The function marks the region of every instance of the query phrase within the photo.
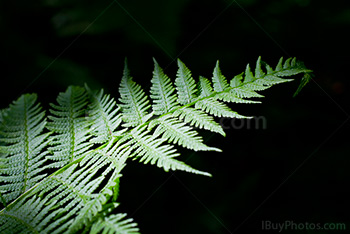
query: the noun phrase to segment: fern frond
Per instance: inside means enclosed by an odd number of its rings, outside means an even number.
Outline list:
[[[45,168],[44,164],[46,161],[45,157],[47,153],[44,149],[49,142],[49,133],[41,134],[46,124],[45,113],[36,101],[38,97],[34,94],[27,94],[22,96],[10,106],[5,115],[3,121],[0,125],[0,142],[4,144],[0,146],[0,188],[2,199],[7,203],[26,191],[47,175],[43,172]]]
[[[3,233],[12,233],[12,230],[19,230],[19,233],[78,233],[85,228],[91,228],[93,222],[100,213],[104,213],[109,206],[108,202],[114,195],[114,189],[119,182],[120,172],[125,165],[125,161],[127,157],[123,156],[116,157],[111,155],[107,149],[103,151],[99,150],[93,151],[74,163],[47,178],[23,198],[11,204],[4,210],[0,212],[0,228],[4,227],[0,232]]]
[[[213,87],[212,89],[210,81],[206,78],[202,76],[200,76],[199,79],[199,87],[200,93],[199,97],[202,98],[207,97],[211,95],[212,95],[213,91]]]
[[[178,59],[178,69],[175,81],[178,97],[177,101],[182,105],[184,105],[193,102],[196,97],[196,93],[198,92],[196,86],[195,81],[192,77],[191,71],[187,68],[185,64]]]
[[[56,201],[49,203],[47,198],[45,199],[36,196],[32,196],[27,200],[24,199],[15,204],[11,209],[7,209],[3,211],[0,215],[0,233],[6,234],[21,233],[46,233],[44,232],[40,232],[44,226],[46,226],[50,220],[53,220],[58,213],[58,211],[53,211],[51,210],[55,204]]]
[[[218,60],[214,69],[213,76],[212,80],[213,80],[214,91],[217,92],[221,92],[228,88],[229,86],[225,77],[223,76],[221,71],[219,67],[219,62]]]
[[[180,170],[193,173],[202,175],[211,176],[209,173],[200,171],[192,168],[184,163],[173,158],[180,156],[172,146],[167,144],[161,145],[166,140],[149,134],[150,132],[146,130],[146,126],[130,132],[133,139],[131,142],[133,145],[133,149],[135,149],[133,153],[135,159],[138,159],[145,164],[149,163],[152,165],[157,164],[158,167],[162,168],[166,171],[173,170]]]
[[[265,72],[263,71],[262,66],[261,56],[259,56],[257,62],[256,61],[255,73],[255,77],[257,78],[261,78],[265,76]]]
[[[146,96],[140,85],[136,84],[132,79],[129,72],[126,60],[125,62],[125,66],[123,75],[122,80],[120,84],[119,90],[120,96],[119,101],[121,102],[120,106],[122,111],[122,117],[124,122],[123,127],[134,127],[140,124],[145,123],[148,119],[152,117],[152,113],[149,114],[147,111],[150,108],[149,101]]]
[[[217,99],[212,97],[208,98],[205,98],[213,95],[213,89],[211,86],[210,81],[206,78],[205,78],[201,76],[199,77],[200,97],[199,95],[200,99],[195,103],[195,107],[196,109],[200,109],[208,113],[217,117],[243,118],[247,118],[247,117],[240,115],[236,112],[232,111],[229,107],[222,103],[216,100]],[[236,76],[231,82],[231,87],[235,87],[241,84],[240,80],[244,77],[240,76]],[[223,75],[219,77],[223,78]],[[237,80],[240,83],[236,83]],[[225,84],[224,86],[227,88]],[[220,73],[221,75],[221,70]]]
[[[313,71],[305,68],[305,66],[294,58],[287,59],[284,63],[282,57],[274,70],[267,64],[261,61],[261,57],[259,57],[257,61],[254,75],[248,63],[245,72],[236,76],[231,80],[229,92],[222,92],[217,94],[216,98],[227,102],[244,103],[259,103],[261,102],[245,99],[252,97],[262,97],[261,95],[256,93],[255,91],[260,91],[269,88],[273,85],[291,81],[294,79],[286,79],[281,77],[296,75],[302,73],[309,73]],[[266,72],[263,72],[262,65],[264,65]]]
[[[197,84],[193,78],[189,69],[179,60],[177,75],[175,81],[176,93],[172,82],[155,61],[151,90],[152,108],[144,91],[133,81],[125,64],[124,74],[119,89],[121,95],[119,108],[112,98],[101,91],[95,94],[86,87],[88,94],[83,88],[71,86],[64,93],[60,93],[57,99],[58,105],[52,104],[50,122],[46,124],[45,114],[36,102],[36,95],[24,95],[3,112],[0,112],[0,199],[6,207],[0,211],[0,233],[114,233],[137,234],[138,229],[131,219],[126,219],[124,214],[112,214],[118,205],[119,183],[121,172],[129,158],[145,163],[155,164],[166,171],[179,170],[209,176],[209,173],[197,170],[176,159],[179,155],[172,143],[194,150],[219,150],[207,146],[194,128],[204,129],[224,135],[222,127],[214,120],[213,116],[220,117],[249,118],[235,112],[221,101],[239,103],[260,103],[254,98],[262,98],[257,92],[268,88],[276,84],[291,81],[284,77],[304,73],[307,77],[311,71],[294,59],[280,60],[275,69],[263,62],[259,56],[254,73],[248,64],[246,70],[229,81],[223,75],[217,63],[213,73],[212,83],[202,76]],[[44,170],[49,167],[60,167],[57,171],[44,178]],[[51,160],[49,165],[42,166],[46,159]],[[44,133],[45,126],[50,132]],[[122,130],[117,130],[122,122]],[[88,109],[89,115],[83,116]],[[90,104],[88,97],[90,93]]]
[[[297,89],[293,95],[293,97],[296,97],[301,91],[310,81],[311,79],[312,81],[312,74],[307,73],[306,72],[301,80],[299,85]]]
[[[89,121],[92,123],[91,128],[91,134],[95,136],[90,142],[97,143],[104,143],[111,140],[113,133],[121,123],[121,115],[116,113],[121,109],[117,105],[114,99],[108,95],[104,95],[103,90],[102,90],[96,94],[92,91],[86,86],[86,88],[88,91],[93,102],[89,106]]]
[[[66,92],[59,94],[57,98],[58,105],[51,104],[52,109],[50,109],[51,116],[47,116],[51,120],[47,125],[48,129],[55,133],[49,149],[54,154],[46,157],[49,159],[55,162],[49,165],[52,167],[61,167],[75,160],[91,148],[93,144],[88,141],[91,137],[89,134],[90,124],[85,117],[86,109],[88,103],[87,94],[84,88],[74,86],[69,86]]]
[[[191,72],[179,59],[178,64],[179,68],[175,82],[178,97],[176,106],[173,101],[176,96],[172,94],[173,89],[169,78],[165,75],[156,62],[151,91],[153,102],[161,105],[154,109],[160,116],[149,122],[143,122],[139,124],[138,130],[131,130],[134,139],[132,147],[137,150],[132,154],[141,158],[141,162],[154,164],[157,163],[159,167],[164,167],[159,158],[175,158],[173,148],[168,145],[162,145],[166,139],[169,143],[176,143],[184,147],[195,150],[219,150],[211,147],[206,148],[202,145],[197,145],[199,139],[197,134],[190,128],[183,123],[186,123],[193,127],[209,130],[224,135],[222,128],[209,114],[222,117],[247,118],[251,118],[239,114],[233,111],[220,101],[239,103],[260,103],[260,101],[252,100],[249,98],[259,98],[264,97],[256,92],[268,88],[277,83],[289,81],[288,79],[280,78],[279,74],[287,74],[289,69],[294,71],[290,73],[306,73],[311,71],[301,66],[294,60],[290,60],[283,65],[278,71],[271,69],[267,64],[263,63],[259,56],[254,75],[248,63],[245,72],[234,77],[229,84],[219,67],[218,61],[213,73],[213,88],[208,79],[201,77],[197,85],[192,77]],[[171,97],[171,108],[167,108],[165,95],[169,103],[169,97]],[[156,125],[157,127],[151,137],[149,130],[153,129]],[[156,81],[164,84],[157,86]],[[164,166],[167,172],[170,166]],[[266,72],[263,70],[262,65],[265,65]],[[162,111],[162,107],[168,111]],[[165,86],[168,87],[166,92]]]
[[[169,112],[173,110],[175,106],[177,106],[176,100],[177,98],[175,92],[174,94],[175,89],[172,84],[169,77],[165,74],[158,64],[154,58],[154,66],[153,77],[151,81],[152,83],[151,90],[150,90],[153,103],[152,108],[155,115],[161,115]]]
[[[226,102],[236,103],[251,104],[255,103],[256,104],[261,103],[260,101],[256,101],[243,98],[241,98],[237,95],[234,93],[237,93],[231,90],[230,90],[228,90],[232,92],[223,92],[219,93],[214,97],[217,99]]]
[[[291,81],[294,79],[288,79],[282,78],[280,77],[296,75],[302,73],[308,73],[313,72],[310,70],[305,68],[305,67],[302,63],[297,61],[295,58],[291,59],[289,59],[283,64],[283,58],[280,58],[275,70],[268,65],[268,64],[262,62],[260,63],[264,64],[267,72],[263,79],[258,79],[256,83],[263,85],[271,86],[273,85]],[[288,62],[291,61],[293,62]]]
[[[133,219],[124,219],[126,216],[126,214],[115,214],[117,215],[112,215],[101,218],[96,222],[93,225],[91,229],[90,234],[106,233],[111,234],[139,234],[139,228],[137,228],[135,223],[133,223]]]
[[[230,82],[230,87],[233,88],[237,87],[241,85],[242,85],[243,81],[242,83],[243,80],[244,72],[241,73],[235,76],[234,77]]]
[[[214,148],[209,147],[204,144],[202,137],[199,136],[198,133],[188,126],[183,122],[169,116],[165,116],[165,117],[158,119],[151,124],[158,124],[158,125],[153,134],[156,137],[161,135],[163,139],[167,140],[170,143],[174,143],[189,149],[196,151],[204,151],[213,150]]]
[[[208,99],[201,100],[197,102],[196,101],[195,107],[196,109],[200,109],[203,111],[204,111],[209,114],[213,115],[217,117],[239,118],[250,118],[252,117],[248,117],[238,114],[238,113],[231,110],[228,106],[221,102],[214,99],[215,98],[210,98]]]
[[[263,96],[255,92],[244,85],[244,83],[252,82],[255,78],[250,69],[249,63],[246,68],[244,81],[243,84],[236,86],[240,81],[240,77],[234,77],[232,83],[231,81],[231,86],[235,86],[228,89],[227,90],[229,91],[219,93],[217,96],[220,100],[227,102],[242,103],[262,103],[259,101],[255,101],[246,99],[246,98],[257,97],[263,97]]]
[[[93,177],[98,176],[95,180],[88,179],[86,178],[80,182],[77,179],[77,183],[81,186],[88,181],[91,181],[84,187],[88,189],[86,194],[91,194],[89,199],[84,199],[84,204],[79,211],[68,229],[68,233],[75,233],[85,227],[85,230],[91,228],[92,224],[96,222],[96,218],[98,217],[107,215],[105,210],[108,210],[107,214],[118,206],[118,205],[115,201],[118,195],[120,173],[124,166],[129,152],[126,154],[117,154],[107,147],[101,150],[98,150],[84,157],[79,165],[82,171],[89,171],[88,177],[92,174]],[[101,185],[103,185],[102,189],[98,191],[95,190]]]
[[[283,62],[283,58],[282,57],[279,61],[278,65],[276,66],[275,73],[274,75],[280,77],[297,75],[298,74],[306,72],[304,71],[306,70],[309,72],[311,71],[305,68],[304,64],[301,62],[296,60],[296,58],[289,58]]]
[[[197,128],[204,129],[214,132],[219,133],[222,135],[226,135],[225,134],[222,128],[219,124],[214,121],[213,117],[212,117],[208,115],[204,112],[200,110],[192,108],[193,107],[188,107],[184,108],[181,108],[174,112],[174,116],[176,116],[180,119],[189,124]]]
[[[76,214],[80,214],[80,211],[86,206],[89,201],[93,200],[93,191],[97,186],[101,184],[103,177],[92,178],[96,172],[90,173],[87,167],[79,168],[77,164],[75,164],[67,169],[64,173],[59,174],[52,177],[43,183],[40,187],[40,192],[39,196],[44,196],[52,201],[53,200],[57,201],[54,208],[59,212],[60,216],[43,230],[44,233],[50,232],[59,233],[70,229],[74,221]],[[90,211],[95,214],[96,210]],[[83,226],[83,223],[79,224]]]

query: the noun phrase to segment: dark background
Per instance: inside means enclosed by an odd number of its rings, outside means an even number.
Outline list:
[[[348,189],[350,176],[349,167],[349,83],[350,49],[349,45],[350,7],[343,1],[289,0],[242,0],[238,1],[178,0],[165,1],[157,0],[146,1],[134,0],[105,1],[79,0],[45,0],[40,1],[14,0],[0,2],[0,15],[1,43],[0,47],[1,109],[24,93],[36,92],[45,107],[70,84],[81,85],[85,83],[94,88],[103,88],[114,97],[118,97],[118,87],[122,72],[124,58],[128,57],[130,70],[136,81],[140,83],[148,90],[153,68],[152,56],[156,58],[167,74],[174,80],[176,69],[175,59],[179,57],[192,71],[196,79],[200,74],[209,78],[218,58],[223,72],[229,78],[243,71],[247,63],[254,64],[259,55],[268,63],[275,65],[280,57],[294,56],[305,62],[306,66],[314,71],[315,77],[299,96],[291,98],[299,82],[283,84],[263,92],[266,97],[260,105],[230,105],[234,109],[245,115],[258,116],[265,119],[267,128],[251,123],[220,120],[226,127],[227,137],[202,132],[209,145],[223,149],[223,153],[182,151],[181,159],[192,166],[213,173],[213,179],[181,172],[165,173],[160,169],[131,162],[124,171],[122,180],[119,212],[127,212],[139,225],[143,233],[279,233],[262,229],[262,221],[281,222],[291,220],[297,223],[326,223],[339,222],[347,224],[347,231],[295,231],[286,230],[281,233],[347,233],[350,228],[349,215],[350,201]]]

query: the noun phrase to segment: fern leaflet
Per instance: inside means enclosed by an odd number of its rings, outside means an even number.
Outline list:
[[[28,94],[22,96],[10,106],[5,115],[3,121],[0,125],[0,141],[6,145],[0,145],[0,152],[1,156],[0,161],[0,190],[2,195],[2,199],[7,203],[13,200],[33,186],[39,181],[47,175],[43,172],[46,169],[44,164],[46,161],[45,157],[48,153],[44,149],[50,141],[48,137],[51,133],[46,133],[42,134],[46,124],[45,112],[41,110],[41,106],[36,102],[37,96],[34,94]]]
[[[169,112],[173,110],[177,105],[176,100],[177,98],[174,92],[175,90],[172,83],[171,83],[170,79],[163,71],[158,64],[154,58],[154,66],[153,77],[151,81],[152,82],[152,86],[150,91],[153,102],[152,108],[155,115],[161,115]]]
[[[178,59],[178,64],[179,68],[177,73],[177,77],[175,81],[177,91],[178,95],[178,100],[177,98],[178,103],[183,105],[186,104],[191,103],[196,97],[197,90],[195,82],[192,76],[191,71],[187,68],[185,64],[179,60]]]
[[[140,85],[136,84],[132,79],[130,75],[128,67],[126,61],[123,75],[119,90],[120,96],[119,101],[121,102],[120,106],[122,110],[123,121],[124,121],[123,127],[134,127],[147,121],[152,115],[152,113],[148,114],[147,111],[150,107],[149,102],[145,94]]]
[[[53,109],[50,109],[51,114],[48,118],[52,121],[48,122],[47,128],[54,133],[53,140],[50,144],[53,145],[48,149],[54,154],[46,157],[54,162],[50,164],[50,167],[59,168],[75,160],[91,148],[93,144],[87,141],[92,137],[89,134],[90,123],[86,120],[85,116],[86,108],[88,103],[87,98],[87,92],[83,88],[75,86],[69,86],[65,93],[60,93],[57,99],[58,105],[54,104],[50,104]]]
[[[117,114],[120,109],[117,105],[115,100],[108,95],[104,95],[102,90],[97,94],[92,91],[86,86],[86,88],[89,92],[91,99],[91,103],[89,107],[89,121],[92,123],[91,128],[91,132],[94,137],[91,141],[94,143],[104,143],[112,139],[112,135],[119,126],[122,121],[120,114]]]

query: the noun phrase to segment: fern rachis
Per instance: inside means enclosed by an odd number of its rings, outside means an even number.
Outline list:
[[[294,59],[280,60],[275,70],[258,58],[254,74],[248,65],[244,73],[239,74],[229,81],[222,73],[218,61],[214,69],[212,81],[201,76],[197,84],[190,70],[179,59],[178,63],[179,67],[174,84],[155,61],[149,98],[140,85],[133,81],[126,65],[119,89],[120,94],[119,103],[102,91],[95,92],[86,87],[69,86],[65,93],[60,93],[57,99],[57,104],[52,104],[48,118],[36,101],[36,95],[32,94],[23,95],[8,108],[0,112],[0,197],[4,207],[0,212],[0,232],[37,233],[138,233],[138,229],[131,219],[124,219],[126,214],[114,214],[115,210],[118,206],[119,182],[122,170],[126,165],[129,158],[145,163],[155,164],[165,170],[180,170],[210,176],[209,173],[196,170],[177,159],[179,155],[174,145],[197,151],[206,150],[220,151],[219,149],[205,145],[202,138],[195,129],[201,129],[225,135],[222,128],[213,117],[249,118],[231,110],[224,102],[243,103],[260,103],[249,98],[263,98],[258,92],[280,83],[292,81],[283,77],[301,74],[310,78],[310,71]],[[50,175],[44,173],[47,168],[57,171]]]

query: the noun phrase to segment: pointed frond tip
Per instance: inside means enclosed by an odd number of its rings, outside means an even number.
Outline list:
[[[295,93],[294,93],[293,97],[296,97],[307,84],[312,80],[313,76],[313,74],[309,73],[305,73],[302,79],[301,80],[299,85]]]
[[[175,81],[176,88],[177,90],[178,98],[177,100],[179,104],[183,105],[188,104],[195,100],[196,96],[197,90],[196,84],[194,79],[192,76],[191,72],[187,66],[179,59],[178,60],[178,70]]]
[[[149,113],[148,110],[151,106],[149,105],[149,101],[145,93],[139,84],[133,81],[132,76],[131,78],[126,62],[123,75],[119,88],[120,97],[119,100],[121,104],[119,104],[122,114],[122,118],[124,122],[123,127],[135,127],[146,122],[150,118],[152,117],[153,113]]]
[[[169,112],[173,110],[178,104],[176,101],[177,97],[175,93],[175,89],[169,77],[164,73],[162,68],[158,65],[157,61],[153,58],[154,62],[154,66],[153,77],[151,80],[152,85],[150,90],[153,103],[152,108],[155,115],[161,115]]]

